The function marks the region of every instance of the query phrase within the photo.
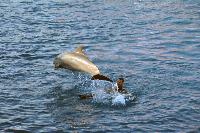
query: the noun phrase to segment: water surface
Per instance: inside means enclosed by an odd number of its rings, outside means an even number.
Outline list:
[[[200,2],[197,0],[168,0],[164,1],[150,0],[88,0],[84,1],[72,0],[54,0],[50,1],[44,0],[2,0],[0,3],[0,132],[15,132],[19,131],[30,132],[69,132],[73,131],[82,132],[90,131],[97,132],[193,132],[200,132],[200,38]],[[129,92],[135,95],[137,99],[123,106],[113,106],[109,103],[103,104],[104,101],[96,102],[92,102],[92,100],[80,100],[77,95],[84,92],[87,87],[86,83],[91,83],[89,76],[81,74],[74,74],[65,70],[54,70],[52,62],[55,56],[64,51],[70,51],[80,44],[85,44],[85,51],[90,59],[98,66],[102,73],[110,77],[115,80],[122,74],[125,78],[125,86]]]

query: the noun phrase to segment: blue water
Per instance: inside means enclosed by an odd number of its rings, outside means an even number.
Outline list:
[[[67,0],[0,0],[0,132],[85,132],[89,131],[96,132],[200,132],[200,2],[197,0],[166,0],[162,1],[154,0]],[[52,62],[55,56],[64,51],[71,51],[80,44],[85,45],[85,52],[88,56],[99,68],[102,74],[109,76],[114,80],[123,75],[125,78],[125,88],[136,97],[136,99],[121,106],[116,106],[109,103],[104,103],[104,99],[97,103],[92,100],[79,100],[78,94],[84,93],[88,85],[92,85],[88,75],[79,73],[75,73],[65,70],[54,70]],[[97,91],[102,87],[96,87]]]

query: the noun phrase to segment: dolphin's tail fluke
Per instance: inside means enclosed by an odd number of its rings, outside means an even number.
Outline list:
[[[95,75],[90,79],[95,80],[104,80],[108,81],[113,82],[112,80],[105,76],[98,74],[96,75]]]

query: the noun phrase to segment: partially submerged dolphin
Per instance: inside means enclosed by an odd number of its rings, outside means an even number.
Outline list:
[[[70,52],[65,52],[61,54],[60,54],[55,58],[53,63],[55,68],[63,68],[75,71],[84,72],[85,72],[91,75],[93,77],[90,79],[94,80],[98,79],[99,80],[104,80],[112,82],[112,80],[105,76],[101,75],[99,70],[88,58],[83,52],[83,46],[79,46],[79,47],[75,49],[75,51],[68,53]]]
[[[118,92],[122,94],[128,94],[127,90],[123,88],[124,80],[123,78],[118,78],[116,82],[116,87],[115,85],[114,91],[112,88],[108,88],[106,91],[106,93],[111,93]],[[94,94],[90,93],[92,94],[83,94],[79,95],[79,98],[82,99],[87,99],[95,97],[94,96]]]

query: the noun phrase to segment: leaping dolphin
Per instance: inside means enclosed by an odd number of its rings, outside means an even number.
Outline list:
[[[100,72],[96,65],[93,64],[83,52],[83,46],[80,46],[76,48],[75,51],[68,53],[70,52],[65,52],[61,54],[60,54],[55,58],[53,63],[55,68],[63,68],[75,71],[84,72],[85,72],[91,75],[93,77],[90,79],[94,80],[98,79],[99,80],[106,80],[112,82],[112,80],[105,76],[101,75],[100,76]]]

